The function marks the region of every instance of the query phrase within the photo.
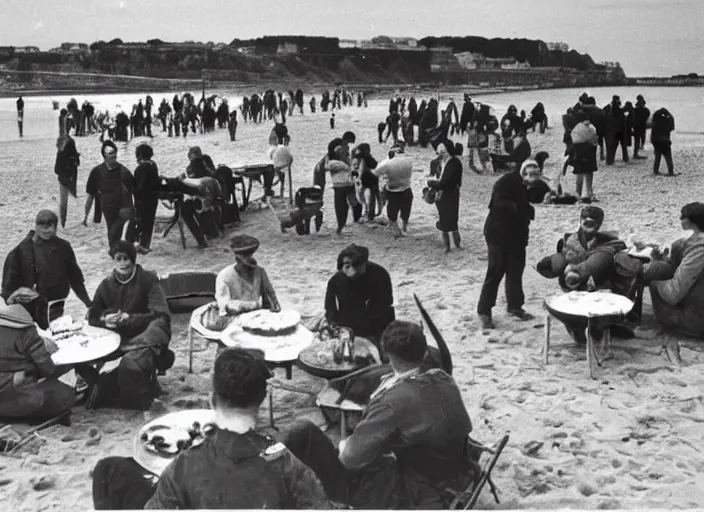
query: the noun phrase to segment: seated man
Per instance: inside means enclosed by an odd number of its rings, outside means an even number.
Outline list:
[[[592,279],[596,287],[601,287],[619,277],[614,275],[614,258],[617,253],[627,248],[625,243],[609,233],[599,231],[604,219],[604,212],[597,206],[587,206],[582,209],[580,216],[580,226],[577,232],[565,235],[563,239],[558,243],[558,253],[544,258],[538,263],[537,269],[544,277],[551,278],[558,277],[563,288],[571,290],[586,289],[588,281]]]
[[[231,238],[230,247],[235,256],[236,264],[225,267],[216,277],[216,285],[215,296],[221,316],[239,314],[260,309],[280,310],[280,306],[273,287],[263,267],[259,266],[253,256],[259,246],[259,241],[254,237],[247,235],[236,235]]]
[[[5,421],[28,420],[33,423],[41,423],[71,408],[75,402],[75,392],[72,387],[57,380],[59,373],[50,356],[57,348],[53,342],[40,337],[29,313],[19,305],[7,305],[0,299],[0,417]]]
[[[644,282],[649,283],[654,313],[657,320],[666,327],[680,334],[702,340],[704,336],[704,234],[704,203],[690,203],[683,207],[681,213],[682,229],[694,231],[691,236],[680,239],[673,243],[669,260],[655,260],[643,266]]]
[[[368,248],[351,244],[339,254],[337,262],[338,272],[328,281],[325,302],[325,315],[328,322],[344,327],[351,328],[356,336],[360,336],[370,339],[378,348],[381,335],[388,324],[395,319],[392,284],[388,272],[378,264],[369,261],[369,253]],[[385,360],[385,354],[380,350],[381,357]]]
[[[86,306],[90,308],[91,302],[84,283],[84,278],[70,243],[56,236],[58,220],[57,214],[49,210],[41,210],[36,217],[35,230],[31,230],[22,242],[9,253],[4,263],[1,296],[9,305],[22,304],[42,329],[47,329],[47,301],[54,301],[66,298],[71,289]],[[48,319],[53,320],[63,315],[65,305],[61,302],[52,305]]]
[[[320,483],[311,470],[305,466],[281,444],[255,429],[261,403],[267,394],[267,380],[272,376],[260,352],[230,347],[220,352],[215,360],[212,377],[211,406],[215,414],[214,424],[205,441],[179,454],[158,477],[145,470],[133,458],[109,457],[98,462],[93,472],[93,499],[95,510],[143,509],[329,509],[330,504]]]
[[[159,393],[156,371],[169,369],[173,365],[174,355],[168,348],[171,336],[171,321],[167,303],[156,273],[145,270],[136,263],[136,251],[134,245],[120,240],[110,250],[115,265],[112,273],[99,284],[88,317],[90,325],[107,328],[120,334],[121,344],[118,353],[121,358],[116,369],[99,375],[91,368],[81,368],[80,373],[92,388],[88,401],[93,407],[114,406],[144,410],[149,409],[153,400]]]
[[[609,289],[613,292],[635,300],[637,288],[639,283],[637,277],[642,269],[640,261],[629,256],[625,251],[627,247],[625,242],[606,232],[599,232],[604,219],[604,211],[595,206],[587,206],[582,209],[580,216],[580,228],[576,233],[566,234],[558,244],[558,253],[544,258],[537,265],[538,272],[546,278],[558,278],[561,287],[565,290]],[[583,332],[575,326],[567,326],[570,332],[579,342],[584,340]],[[632,320],[639,320],[641,305],[637,302],[630,316]],[[627,337],[633,334],[623,333]]]
[[[463,490],[478,474],[474,472],[476,457],[469,451],[468,438],[472,426],[460,392],[452,377],[438,369],[422,372],[421,368],[427,347],[425,336],[418,325],[408,322],[393,321],[383,332],[382,343],[389,357],[393,372],[384,379],[372,397],[352,435],[335,448],[330,439],[309,421],[299,422],[283,435],[283,443],[319,477],[330,499],[357,508],[386,509],[446,509],[452,497],[446,489]]]

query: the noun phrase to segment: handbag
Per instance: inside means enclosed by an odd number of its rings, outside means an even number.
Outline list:
[[[220,315],[217,303],[211,303],[201,317],[201,323],[206,329],[218,332],[223,331],[233,319],[233,317]]]
[[[422,190],[422,196],[426,203],[430,204],[434,204],[436,202],[437,198],[438,191],[437,190],[430,187],[424,187]]]

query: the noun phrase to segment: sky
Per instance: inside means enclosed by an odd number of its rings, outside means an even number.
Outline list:
[[[589,53],[595,61],[619,61],[629,76],[664,76],[694,72],[704,75],[704,0],[432,0],[381,1],[377,0],[245,0],[69,0],[0,0],[0,45],[36,45],[45,51],[64,42],[94,42],[118,37],[125,41],[143,41],[154,38],[170,41],[230,42],[233,38],[246,39],[269,35],[298,35],[329,36],[347,39],[366,39],[379,35],[416,37],[449,35],[541,39],[547,42],[564,42],[581,53]]]

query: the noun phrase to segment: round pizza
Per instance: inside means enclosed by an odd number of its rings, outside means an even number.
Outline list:
[[[243,329],[254,334],[258,334],[266,336],[271,336],[287,334],[295,331],[301,320],[301,316],[298,312],[291,310],[287,310],[279,312],[275,312],[267,310],[258,310],[249,313],[245,313],[239,316],[239,323]]]

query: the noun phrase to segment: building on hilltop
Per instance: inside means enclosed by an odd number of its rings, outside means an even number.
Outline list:
[[[614,61],[602,61],[604,62],[599,62],[598,65],[608,68],[619,68],[621,67],[620,62]]]
[[[279,55],[295,55],[299,53],[298,45],[294,43],[285,42],[278,45],[276,53]]]
[[[548,42],[547,45],[548,50],[553,51],[557,51],[565,53],[569,52],[569,45],[565,43],[561,42]]]
[[[351,49],[356,48],[360,45],[358,40],[346,39],[340,39],[339,42],[339,48],[342,49]]]
[[[35,46],[23,46],[21,47],[15,47],[14,49],[14,53],[19,54],[36,53],[41,52],[39,48]]]

